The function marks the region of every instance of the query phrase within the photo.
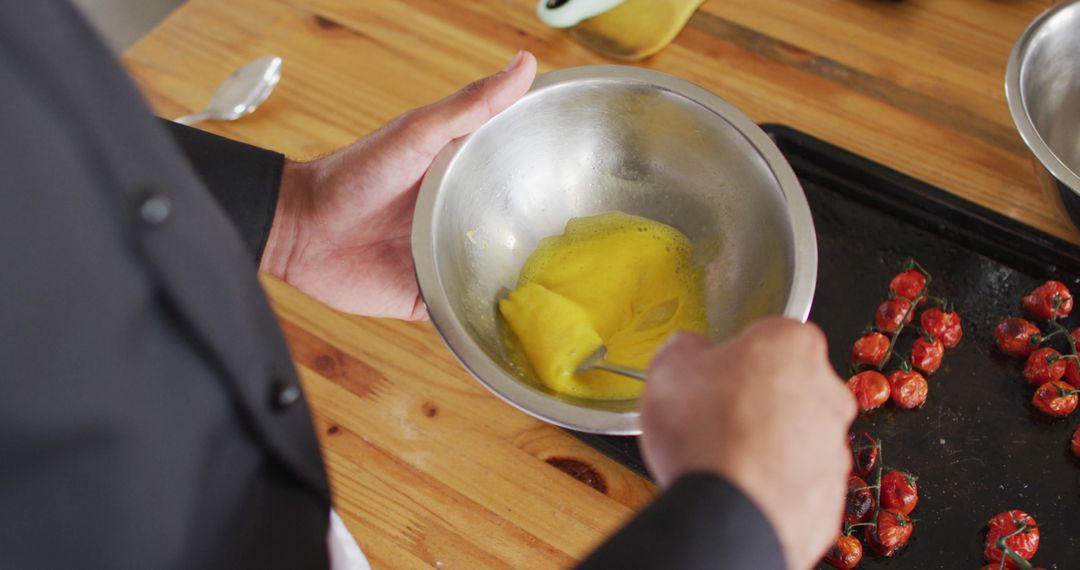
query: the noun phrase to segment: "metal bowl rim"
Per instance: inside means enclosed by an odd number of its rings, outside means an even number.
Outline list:
[[[440,189],[458,158],[475,134],[485,130],[485,125],[472,134],[452,142],[437,155],[422,183],[417,200],[412,230],[412,254],[420,293],[426,304],[432,322],[450,351],[469,373],[499,398],[529,415],[562,427],[584,432],[612,435],[637,435],[641,433],[638,411],[618,412],[585,408],[553,397],[527,385],[498,366],[471,337],[451,306],[438,272],[433,234]],[[805,322],[809,314],[817,279],[817,241],[809,206],[801,186],[790,165],[767,134],[739,110],[711,92],[686,80],[664,73],[643,68],[615,65],[593,65],[556,70],[538,76],[522,101],[559,86],[585,81],[602,80],[627,81],[651,85],[680,96],[705,108],[735,128],[760,155],[776,179],[785,200],[790,221],[794,264],[789,297],[782,315]]]
[[[1005,81],[1006,100],[1015,125],[1026,145],[1043,167],[1073,192],[1080,196],[1080,175],[1074,172],[1050,149],[1036,129],[1026,107],[1023,92],[1020,84],[1024,60],[1033,39],[1046,24],[1061,12],[1071,8],[1080,9],[1080,0],[1060,4],[1045,11],[1029,24],[1012,48],[1007,65]]]

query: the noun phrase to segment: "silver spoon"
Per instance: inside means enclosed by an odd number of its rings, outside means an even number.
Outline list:
[[[210,103],[205,110],[175,119],[177,123],[190,125],[207,120],[230,121],[238,119],[255,111],[269,96],[280,79],[281,75],[282,59],[276,56],[267,56],[252,61],[234,72],[217,88]]]
[[[606,361],[607,347],[602,344],[581,363],[574,373],[580,373],[595,369],[599,369],[629,377],[642,381],[646,381],[646,373],[644,370],[616,365]]]

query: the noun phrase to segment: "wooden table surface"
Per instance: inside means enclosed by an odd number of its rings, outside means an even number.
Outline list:
[[[284,284],[268,279],[263,281],[283,325],[313,410],[339,511],[376,567],[542,568],[570,566],[655,494],[654,486],[557,429],[529,417],[492,396],[457,364],[430,325],[353,317],[334,312]],[[1006,106],[1003,79],[1009,49],[1029,21],[1053,3],[1047,0],[708,0],[670,47],[640,65],[679,75],[714,91],[758,121],[788,124],[1058,236],[1080,242],[1080,234],[1044,199]],[[158,113],[172,118],[203,107],[219,81],[244,62],[271,53],[284,57],[284,76],[276,92],[256,114],[235,123],[204,125],[209,130],[305,159],[348,144],[406,110],[435,100],[471,81],[501,68],[517,49],[536,53],[542,71],[607,61],[577,45],[565,32],[546,28],[534,17],[535,0],[191,0],[125,54],[124,61]]]

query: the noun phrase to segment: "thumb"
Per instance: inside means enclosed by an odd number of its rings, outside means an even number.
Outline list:
[[[519,51],[504,70],[470,84],[445,99],[407,113],[390,125],[385,136],[393,146],[405,146],[415,151],[422,160],[430,161],[447,144],[453,140],[471,133],[516,101],[529,89],[536,74],[537,63],[535,57],[527,51]]]

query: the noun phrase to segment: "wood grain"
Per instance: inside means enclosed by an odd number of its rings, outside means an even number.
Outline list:
[[[381,320],[363,320],[336,313],[275,279],[264,279],[314,410],[338,508],[366,551],[395,567],[418,561],[462,568],[511,567],[564,567],[587,552],[603,535],[649,499],[653,486],[576,440],[517,411],[491,396],[449,357],[430,325]]]
[[[530,418],[490,395],[460,368],[429,325],[350,317],[330,310],[276,280],[263,279],[285,331],[315,415],[338,509],[377,567],[567,568],[656,493],[650,484],[557,429]],[[786,123],[1063,238],[1080,242],[1080,234],[1044,199],[1004,102],[1003,77],[1009,49],[1028,22],[1052,3],[1046,0],[985,1],[969,0],[716,0],[705,2],[673,44],[641,65],[683,76],[714,91],[760,122]],[[574,43],[565,32],[543,27],[533,14],[534,0],[230,0],[191,0],[127,53],[123,60],[157,112],[175,117],[204,106],[217,83],[245,61],[270,53],[284,56],[284,80],[256,115],[234,123],[206,125],[206,129],[303,158],[328,152],[374,129],[401,112],[432,101],[500,67],[520,48],[535,52],[542,70],[609,62]]]

